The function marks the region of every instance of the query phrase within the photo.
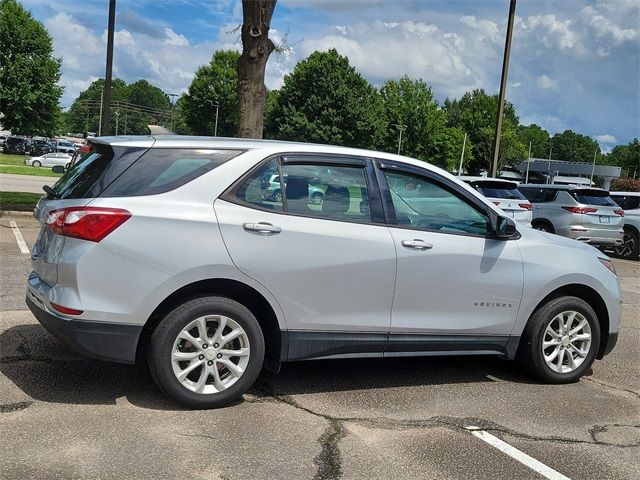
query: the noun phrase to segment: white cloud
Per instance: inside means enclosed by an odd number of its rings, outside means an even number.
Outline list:
[[[166,38],[164,42],[165,45],[182,46],[189,46],[189,40],[184,36],[175,32],[169,27],[164,27],[164,31]]]
[[[591,6],[586,6],[580,11],[581,16],[590,28],[595,32],[598,37],[604,37],[613,40],[614,45],[637,40],[640,36],[640,27],[637,23],[629,28],[624,28],[610,18],[602,14],[598,9]]]
[[[612,144],[617,142],[617,140],[615,136],[610,134],[601,134],[603,135],[599,135],[595,136],[595,138],[599,143]]]
[[[577,32],[572,29],[572,20],[566,20],[562,21],[552,14],[542,15],[531,16],[519,22],[519,28],[516,34],[520,33],[521,35],[532,36],[538,40],[543,46],[557,48],[561,50],[572,50],[576,49],[582,51],[583,47],[579,42],[579,36]]]
[[[558,87],[558,83],[547,75],[545,74],[544,74],[537,77],[536,82],[537,86],[542,89],[557,89]]]

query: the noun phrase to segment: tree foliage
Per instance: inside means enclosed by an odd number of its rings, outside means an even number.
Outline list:
[[[201,135],[214,135],[216,110],[215,104],[219,104],[217,136],[235,136],[237,127],[238,96],[237,91],[237,64],[240,54],[236,51],[229,50],[225,51],[218,51],[214,53],[209,64],[199,67],[183,101],[181,111],[187,125],[194,134]]]
[[[628,145],[619,145],[613,148],[611,152],[606,157],[606,163],[607,163],[621,167],[623,175],[630,177],[640,175],[640,141],[636,137]]]
[[[589,162],[593,161],[594,153],[601,154],[599,145],[596,141],[589,137],[566,129],[564,132],[555,134],[551,139],[552,151],[552,158],[558,160],[581,162]]]
[[[527,155],[528,153],[529,144],[531,144],[531,158],[548,158],[549,153],[550,139],[549,133],[536,124],[531,124],[529,125],[519,125],[517,128],[517,136],[527,149]]]
[[[42,23],[36,20],[15,0],[0,0],[0,109],[1,121],[4,127],[12,130],[13,134],[44,135],[52,135],[57,132],[60,116],[59,101],[63,90],[58,84],[60,76],[61,59],[53,57],[53,48],[51,38]]]
[[[446,99],[444,103],[444,109],[447,115],[447,124],[451,127],[458,127],[467,133],[473,145],[472,153],[472,159],[469,164],[469,171],[476,173],[481,169],[489,169],[493,157],[492,152],[495,135],[495,125],[498,108],[498,95],[489,96],[483,89],[477,89],[466,93],[459,99]],[[503,133],[511,137],[511,131],[515,129],[519,123],[513,103],[505,101],[503,124]],[[507,162],[513,161],[513,154],[500,155]],[[514,152],[510,144],[504,147],[504,152]],[[526,159],[526,155],[518,160]]]
[[[338,54],[333,48],[327,52],[314,52],[306,59],[298,63],[291,74],[285,76],[284,85],[276,95],[267,120],[266,130],[269,137],[278,139],[325,143],[354,147],[375,148],[381,144],[385,133],[384,109],[380,96],[375,88],[360,75],[349,63],[347,58]]]

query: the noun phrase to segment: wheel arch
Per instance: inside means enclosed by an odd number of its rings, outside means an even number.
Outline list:
[[[584,284],[567,284],[552,291],[539,302],[531,313],[527,322],[528,325],[532,317],[540,308],[553,299],[565,296],[573,296],[581,299],[591,306],[596,314],[598,322],[600,326],[600,341],[596,356],[597,360],[603,358],[605,349],[608,343],[610,322],[608,309],[604,300],[596,290]]]
[[[267,299],[258,290],[240,281],[227,278],[212,278],[193,282],[178,289],[165,298],[155,309],[146,321],[138,341],[137,356],[139,358],[145,355],[152,333],[165,315],[175,307],[191,299],[206,295],[219,295],[228,297],[240,303],[249,309],[257,319],[263,332],[265,343],[265,368],[278,372],[280,365],[284,346],[282,340],[282,331],[275,310]]]
[[[552,232],[556,231],[555,227],[551,221],[546,218],[542,217],[544,218],[536,218],[531,221],[531,224],[534,229],[534,225],[537,224],[545,224],[551,227]]]

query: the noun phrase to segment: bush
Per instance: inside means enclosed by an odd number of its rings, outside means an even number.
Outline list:
[[[623,178],[612,180],[611,187],[610,191],[640,192],[640,179]]]

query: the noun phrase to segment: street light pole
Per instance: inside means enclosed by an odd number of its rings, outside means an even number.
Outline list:
[[[462,171],[464,155],[466,145],[467,133],[465,132],[463,141],[463,145],[461,155],[459,167],[458,172],[458,176],[462,175]]]
[[[166,95],[170,97],[171,108],[170,113],[170,128],[173,132],[173,118],[175,103],[175,98],[179,95],[174,93],[171,93]]]
[[[498,163],[501,131],[508,75],[509,62],[516,5],[516,0],[510,0],[510,4],[507,31],[505,43],[499,98],[499,105],[498,110],[495,141],[494,144],[494,153],[492,165],[492,177],[496,178]]]
[[[401,150],[402,136],[403,131],[407,128],[406,125],[402,124],[394,124],[392,125],[397,127],[399,131],[399,135],[398,146],[397,154],[400,155]]]
[[[118,111],[115,112],[116,120],[116,126],[115,133],[116,137],[118,135],[119,123],[119,118],[120,112]]]
[[[116,0],[109,0],[108,34],[107,35],[107,51],[104,90],[103,91],[104,108],[101,107],[101,134],[109,135],[110,125],[111,90],[112,80],[113,48],[114,38],[115,18]]]

